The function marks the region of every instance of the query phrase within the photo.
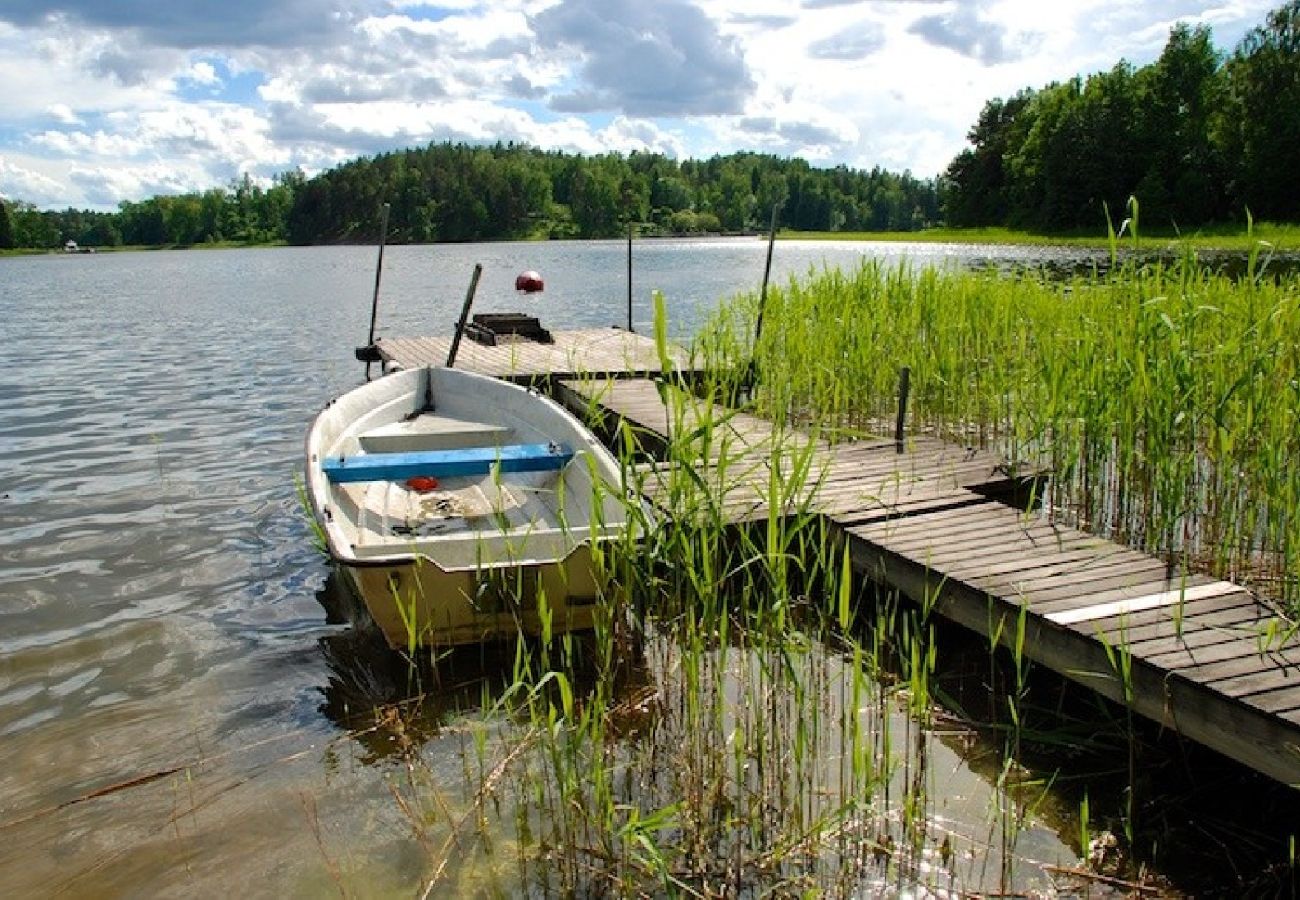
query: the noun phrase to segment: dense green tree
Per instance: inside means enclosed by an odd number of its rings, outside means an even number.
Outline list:
[[[42,213],[34,205],[21,201],[10,201],[9,206],[15,247],[38,249],[55,249],[63,244],[57,213]]]
[[[573,181],[570,207],[581,237],[607,237],[619,234],[620,183],[615,175],[602,166],[596,165],[581,169]]]
[[[749,225],[754,206],[754,197],[751,191],[751,178],[740,166],[726,166],[721,173],[717,187],[717,199],[714,205],[714,210],[721,222],[724,230],[735,232],[743,231]]]
[[[0,198],[0,249],[10,249],[16,246],[13,224],[10,215],[7,202]]]
[[[1144,219],[1165,223],[1198,223],[1212,220],[1225,213],[1225,170],[1222,155],[1212,139],[1223,102],[1223,80],[1220,73],[1221,59],[1208,26],[1191,27],[1181,23],[1173,27],[1167,45],[1157,62],[1145,71],[1143,136],[1146,170],[1135,191],[1141,199]]]
[[[1228,104],[1223,136],[1226,153],[1239,160],[1234,180],[1237,196],[1257,217],[1294,220],[1300,217],[1300,192],[1296,188],[1296,174],[1300,169],[1300,0],[1294,0],[1268,14],[1266,24],[1247,33],[1226,66]]]
[[[952,225],[1011,224],[1046,230],[1099,228],[1104,209],[1120,210],[1130,194],[1141,200],[1145,220],[1184,229],[1234,216],[1247,206],[1259,217],[1294,221],[1300,217],[1300,192],[1295,191],[1295,172],[1300,170],[1300,0],[1293,0],[1268,15],[1266,24],[1249,32],[1225,65],[1208,28],[1176,24],[1158,61],[1137,70],[1123,61],[1107,71],[988,102],[968,136],[972,147],[956,155],[942,180],[945,211]]]
[[[785,175],[773,168],[760,169],[754,197],[755,214],[759,217],[760,223],[765,225],[769,222],[773,210],[780,210],[785,204],[789,195],[789,187]]]

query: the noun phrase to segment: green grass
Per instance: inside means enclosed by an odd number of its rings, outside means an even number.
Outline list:
[[[596,554],[610,585],[590,639],[567,635],[518,644],[509,688],[485,706],[464,751],[465,786],[458,800],[423,782],[400,804],[430,855],[428,892],[495,890],[566,895],[830,894],[1026,888],[1041,870],[1017,856],[1018,835],[1029,826],[1043,787],[1008,762],[992,790],[1000,797],[984,818],[936,827],[936,709],[937,645],[928,605],[909,605],[893,593],[878,598],[854,573],[845,548],[808,504],[808,488],[818,477],[808,436],[779,421],[771,439],[756,447],[731,428],[733,413],[709,400],[730,391],[733,365],[720,367],[697,394],[666,382],[660,390],[668,422],[667,441],[646,442],[624,424],[614,436],[632,495],[652,495],[669,516],[630,507],[638,526]],[[740,482],[754,486],[771,514],[748,526],[731,526],[728,504]],[[662,348],[667,330],[660,303],[655,327]],[[438,795],[455,813],[431,813]],[[659,460],[654,470],[643,464],[652,452]]]
[[[1056,233],[1044,234],[1006,228],[953,228],[941,227],[912,232],[813,232],[781,230],[780,239],[937,243],[1106,248],[1109,243],[1107,238],[1094,232]],[[1226,251],[1249,253],[1263,241],[1279,252],[1300,250],[1300,226],[1288,224],[1256,223],[1252,229],[1241,226],[1216,226],[1185,232],[1144,228],[1145,249],[1151,251],[1186,249]]]

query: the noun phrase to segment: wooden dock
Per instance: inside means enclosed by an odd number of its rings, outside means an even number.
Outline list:
[[[1300,786],[1300,644],[1247,589],[1229,582],[1172,571],[1160,560],[999,501],[1025,489],[993,455],[925,438],[909,439],[902,454],[892,440],[831,445],[804,434],[776,433],[767,421],[692,399],[669,414],[652,376],[658,372],[659,358],[648,338],[610,329],[557,334],[553,350],[481,348],[463,354],[458,365],[514,379],[548,377],[558,398],[583,413],[629,423],[650,451],[669,440],[674,427],[689,432],[703,422],[717,423],[700,445],[699,473],[718,490],[714,506],[736,523],[798,508],[824,516],[848,545],[857,570],[920,601],[930,598],[937,613],[984,635],[998,633],[1009,644],[1024,614],[1025,652],[1032,660],[1283,783]],[[445,362],[445,341],[421,340],[379,343],[397,364],[408,366]],[[774,511],[769,501],[770,468],[801,459],[809,475]],[[650,463],[645,490],[652,503],[665,480]]]
[[[573,377],[580,374],[619,377],[654,374],[662,370],[655,343],[648,337],[612,327],[553,332],[554,342],[548,344],[527,340],[506,340],[492,347],[467,339],[461,340],[455,367],[510,380]],[[374,343],[386,370],[446,364],[451,345],[451,337],[417,337],[413,338],[380,338]],[[673,350],[673,362],[680,369],[686,366],[686,359],[680,351]]]

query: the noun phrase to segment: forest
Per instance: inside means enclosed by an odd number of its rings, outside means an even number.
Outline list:
[[[391,207],[388,237],[393,243],[542,238],[596,238],[625,234],[630,223],[642,234],[740,233],[768,228],[772,206],[780,206],[783,226],[807,230],[914,230],[938,223],[941,214],[936,182],[876,169],[814,168],[803,160],[747,153],[680,162],[660,154],[641,153],[582,156],[513,144],[482,146],[442,143],[351,161],[308,180],[299,172],[283,173],[266,189],[246,176],[227,188],[122,203],[117,212],[43,211],[19,202],[0,214],[0,239],[9,234],[8,246],[56,248],[71,239],[83,247],[127,245],[193,245],[211,242],[315,244],[372,241],[379,237],[379,210],[386,201]]]
[[[1247,209],[1257,220],[1300,221],[1300,197],[1296,173],[1300,171],[1300,0],[1294,0],[1270,13],[1265,23],[1249,32],[1226,59],[1216,49],[1208,26],[1175,25],[1158,60],[1138,69],[1123,60],[1110,70],[988,101],[968,135],[970,146],[952,161],[941,180],[945,223],[954,227],[1004,225],[1046,233],[1103,227],[1105,210],[1122,211],[1129,195],[1139,198],[1144,222],[1161,229],[1182,230],[1230,220],[1241,221]]]
[[[1142,68],[1121,60],[1112,69],[987,101],[968,134],[969,144],[936,179],[883,171],[816,167],[802,159],[747,152],[683,162],[657,153],[579,155],[516,144],[477,145],[437,143],[354,160],[308,178],[299,170],[283,173],[266,186],[245,175],[229,185],[201,192],[122,202],[116,212],[40,210],[19,200],[0,201],[0,248],[58,248],[71,239],[83,247],[190,245],[225,242],[314,244],[371,241],[378,237],[380,207],[391,204],[389,239],[395,243],[616,236],[633,226],[642,235],[742,233],[764,230],[775,206],[780,227],[804,232],[911,231],[932,227],[1008,226],[1046,234],[1074,231],[1104,232],[1108,213],[1124,209],[1128,196],[1138,197],[1147,228],[1182,230],[1243,219],[1246,210],[1261,221],[1300,221],[1300,196],[1294,173],[1300,171],[1300,0],[1276,8],[1227,55],[1217,49],[1208,26],[1175,25],[1159,58]]]

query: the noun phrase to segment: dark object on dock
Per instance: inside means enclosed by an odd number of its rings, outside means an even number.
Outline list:
[[[518,313],[486,313],[474,315],[472,322],[465,326],[465,335],[479,343],[490,346],[496,346],[502,338],[517,337],[545,344],[549,344],[554,342],[550,332],[542,326],[536,317]]]

